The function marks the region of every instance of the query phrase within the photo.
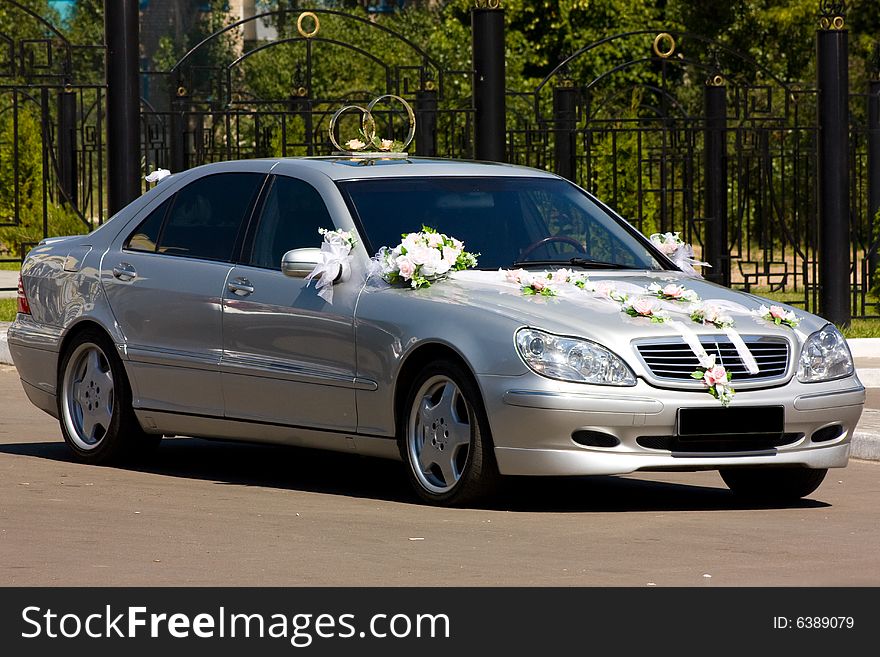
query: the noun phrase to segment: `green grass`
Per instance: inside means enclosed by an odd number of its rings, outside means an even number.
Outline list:
[[[10,322],[14,320],[17,310],[17,299],[13,298],[11,299],[0,299],[0,321]]]
[[[18,271],[22,264],[18,261],[13,262],[0,262],[0,270],[14,271]]]

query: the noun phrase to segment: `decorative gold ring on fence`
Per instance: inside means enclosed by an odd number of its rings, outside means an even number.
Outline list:
[[[676,44],[674,37],[668,33],[664,32],[658,34],[653,41],[653,50],[658,57],[668,58],[675,52]],[[661,51],[661,44],[667,46]]]
[[[320,22],[318,16],[313,12],[307,11],[300,14],[297,21],[297,29],[300,35],[307,39],[316,36],[320,29]],[[304,30],[303,23],[305,18],[311,18],[314,22],[314,26],[312,30],[308,32]]]
[[[725,80],[723,76],[718,73],[707,80],[707,86],[713,86],[717,87],[724,86]]]
[[[347,105],[336,111],[330,121],[328,132],[331,143],[338,151],[352,155],[363,154],[369,146],[377,147],[381,144],[381,140],[377,140],[376,131],[376,123],[372,113],[377,103],[386,99],[395,100],[401,103],[406,111],[409,124],[408,134],[399,149],[403,151],[411,144],[415,135],[415,116],[412,108],[408,102],[401,97],[391,94],[385,94],[377,97],[364,107],[357,105]],[[364,140],[358,148],[345,148],[338,143],[335,134],[336,125],[340,117],[345,113],[354,110],[361,111],[361,132]],[[379,153],[390,150],[379,147]],[[352,140],[346,142],[347,147]]]
[[[832,21],[831,24],[832,29],[836,30],[840,30],[844,29],[845,22],[843,16],[835,16]]]
[[[176,92],[178,97],[181,97],[186,96],[187,92],[186,88],[182,85],[177,88]]]

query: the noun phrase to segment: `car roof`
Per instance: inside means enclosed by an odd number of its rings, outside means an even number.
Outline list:
[[[486,177],[530,177],[557,178],[555,174],[532,168],[501,163],[419,157],[379,159],[342,156],[301,157],[230,161],[204,165],[204,169],[224,171],[249,170],[248,163],[261,163],[261,169],[271,162],[272,173],[295,175],[305,169],[320,172],[334,180],[345,180],[388,177],[440,177],[445,176]]]

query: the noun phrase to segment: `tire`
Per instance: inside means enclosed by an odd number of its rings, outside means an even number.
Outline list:
[[[456,363],[439,359],[425,366],[412,383],[398,416],[399,446],[409,480],[419,496],[431,505],[458,506],[470,504],[491,494],[497,486],[499,477],[487,418],[480,393],[469,372]]]
[[[734,468],[720,470],[720,474],[725,483],[735,494],[755,501],[784,502],[796,501],[813,493],[821,484],[827,473],[827,469],[789,468]]]
[[[139,425],[132,411],[130,386],[122,363],[112,343],[103,332],[90,328],[77,335],[65,350],[58,370],[58,407],[59,421],[64,439],[79,460],[92,464],[103,464],[152,451],[161,441],[162,436],[146,434]]]

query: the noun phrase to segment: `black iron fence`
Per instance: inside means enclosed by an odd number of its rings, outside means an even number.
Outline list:
[[[514,92],[504,90],[504,11],[485,1],[472,15],[473,59],[468,70],[448,70],[418,43],[362,16],[329,10],[271,12],[238,21],[207,37],[169,69],[141,71],[139,121],[124,122],[140,149],[108,150],[135,159],[141,175],[159,167],[177,171],[211,161],[255,157],[323,155],[333,151],[328,134],[331,115],[343,105],[363,105],[380,95],[401,96],[414,107],[418,128],[411,152],[417,155],[504,160],[554,171],[596,193],[646,233],[679,231],[712,266],[706,276],[720,283],[770,293],[844,323],[853,316],[876,316],[880,233],[880,76],[865,90],[846,89],[846,31],[840,3],[819,2],[824,12],[817,33],[818,86],[781,80],[729,45],[673,29],[649,29],[613,35],[584,46],[560,63],[533,90]],[[106,95],[126,83],[123,64],[96,76],[94,63],[104,46],[70,44],[57,29],[12,0],[0,0],[0,8],[36,25],[30,37],[0,31],[0,172],[12,172],[0,197],[0,240],[8,249],[0,258],[17,259],[42,235],[60,232],[74,219],[81,230],[104,220],[106,152],[104,140]],[[406,113],[390,99],[376,108],[383,137],[399,137],[406,129]],[[243,36],[257,20],[277,26],[277,39],[250,43]],[[357,69],[362,88],[350,88],[350,72]],[[27,179],[26,157],[39,176]],[[354,115],[342,129],[354,137]],[[601,71],[588,62],[604,61]]]
[[[27,7],[13,0],[2,0],[0,26],[0,262],[19,262],[30,247],[47,235],[86,231],[99,224],[104,217],[104,85],[102,72],[94,73],[93,64],[96,53],[102,56],[102,47],[71,43],[56,27]]]

